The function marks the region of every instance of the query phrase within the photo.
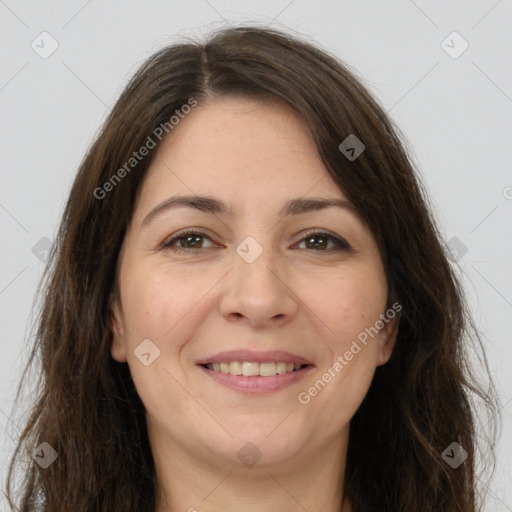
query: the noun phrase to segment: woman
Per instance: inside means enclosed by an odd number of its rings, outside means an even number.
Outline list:
[[[44,302],[31,361],[41,359],[44,382],[10,469],[22,458],[22,448],[32,455],[20,495],[19,510],[78,511],[276,510],[343,511],[477,511],[481,497],[476,472],[475,410],[470,392],[481,398],[491,414],[496,407],[494,387],[483,390],[472,380],[465,343],[477,337],[421,185],[392,122],[352,72],[321,49],[277,31],[253,26],[221,30],[204,43],[190,42],[167,47],[148,59],[128,84],[81,165],[69,197],[48,272]]]

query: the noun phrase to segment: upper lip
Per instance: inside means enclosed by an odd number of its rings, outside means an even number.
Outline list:
[[[197,361],[196,364],[203,365],[210,363],[218,363],[235,361],[244,362],[255,362],[259,363],[270,362],[281,362],[292,363],[298,365],[303,365],[314,364],[308,360],[295,354],[283,351],[267,351],[261,352],[249,350],[235,350],[231,351],[225,351],[202,359]]]

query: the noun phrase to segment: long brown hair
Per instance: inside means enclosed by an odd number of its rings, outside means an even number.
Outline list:
[[[398,338],[390,362],[377,368],[370,390],[351,422],[344,486],[355,512],[434,512],[476,512],[482,498],[476,469],[479,440],[485,440],[484,454],[494,459],[497,398],[480,337],[472,322],[456,270],[452,267],[404,138],[352,69],[311,43],[276,30],[257,27],[240,27],[218,30],[204,42],[189,40],[161,49],[144,63],[124,90],[87,153],[74,180],[44,278],[44,294],[28,368],[40,364],[41,376],[36,399],[10,465],[7,485],[8,503],[22,511],[153,511],[155,506],[155,475],[142,404],[135,390],[127,364],[114,361],[110,355],[109,302],[117,290],[116,268],[120,249],[142,182],[156,149],[129,168],[125,165],[162,125],[170,130],[169,119],[192,99],[200,106],[219,97],[236,95],[266,101],[278,101],[290,106],[305,120],[328,172],[350,200],[377,239],[389,282],[389,303],[396,300],[402,307]],[[44,470],[29,454],[43,441],[57,451],[58,459]],[[365,151],[355,160],[347,159],[337,146],[352,133],[365,144]],[[455,441],[467,452],[467,459],[457,468],[450,467],[442,453]],[[480,399],[489,415],[486,437],[477,437],[475,398]],[[489,384],[479,384],[470,365],[471,347],[480,349],[482,366]],[[17,465],[24,462],[21,487],[14,492],[12,488]]]

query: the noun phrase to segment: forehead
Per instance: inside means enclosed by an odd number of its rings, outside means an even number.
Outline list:
[[[223,98],[206,105],[200,104],[181,120],[162,142],[148,170],[142,188],[139,203],[146,212],[151,206],[175,194],[206,194],[222,198],[238,212],[246,208],[270,208],[279,207],[291,197],[312,195],[345,198],[323,164],[314,142],[305,123],[291,108],[275,103],[265,103],[243,98]]]

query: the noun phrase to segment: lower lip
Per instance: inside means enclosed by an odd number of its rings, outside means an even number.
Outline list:
[[[274,392],[283,389],[300,381],[313,370],[314,366],[309,365],[299,370],[292,372],[287,372],[284,374],[278,374],[274,376],[238,376],[227,373],[217,372],[199,365],[200,369],[217,382],[227,387],[239,392],[249,394],[261,394]]]

